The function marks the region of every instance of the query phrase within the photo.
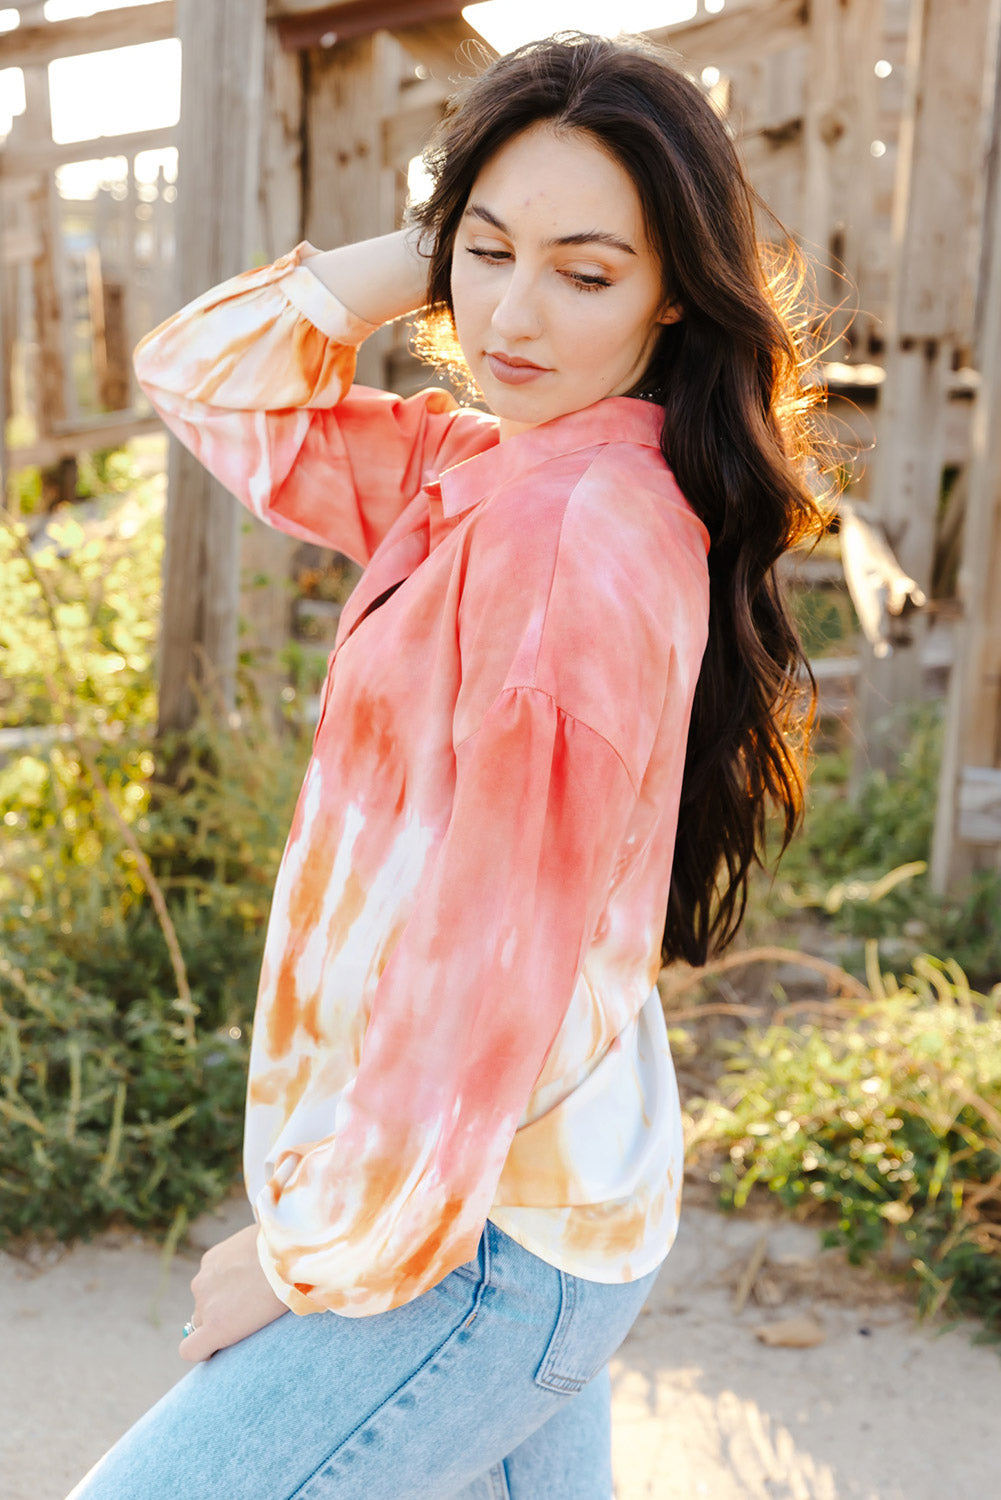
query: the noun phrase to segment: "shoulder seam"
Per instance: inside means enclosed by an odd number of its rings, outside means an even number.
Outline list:
[[[562,717],[585,729],[608,748],[619,762],[634,794],[638,797],[641,789],[618,747],[604,734],[586,720],[563,707],[552,694],[532,683],[511,683],[505,685],[498,693],[487,713],[492,711],[500,700],[514,693],[531,693],[549,702]],[[482,724],[454,744],[453,751],[455,755],[481,732]]]

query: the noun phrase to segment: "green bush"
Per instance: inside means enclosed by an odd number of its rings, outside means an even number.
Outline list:
[[[898,1241],[922,1287],[922,1306],[979,1314],[994,1335],[1001,1329],[1001,984],[988,996],[973,994],[958,966],[923,955],[903,984],[879,973],[875,945],[869,945],[870,1003],[830,1004],[822,1018],[795,1023],[779,1017],[728,1045],[729,1061],[713,1097],[691,1100],[690,1152],[727,1152],[714,1174],[726,1205],[741,1207],[757,1184],[800,1213],[827,1210],[827,1243],[846,1245],[850,1258],[858,1262]]]
[[[69,1236],[89,1233],[116,1218],[150,1229],[174,1228],[227,1194],[239,1169],[247,1045],[271,890],[308,749],[308,734],[277,733],[269,715],[241,713],[225,724],[201,724],[180,746],[154,743],[153,649],[159,590],[160,522],[142,511],[128,535],[98,537],[73,522],[57,522],[51,543],[32,551],[22,530],[0,527],[0,592],[8,603],[0,627],[9,653],[3,705],[7,723],[40,726],[38,742],[0,767],[0,819],[5,827],[0,899],[0,1244],[22,1234]],[[161,897],[182,956],[180,978],[152,892]]]
[[[104,535],[86,531],[77,519],[60,517],[49,522],[43,545],[32,545],[26,529],[6,521],[0,528],[0,650],[5,664],[0,686],[0,715],[7,726],[45,726],[63,721],[70,702],[75,723],[106,738],[113,725],[151,725],[155,714],[154,656],[159,605],[162,522],[150,500],[135,499],[135,517],[127,535]]]
[[[165,902],[185,961],[191,999],[180,997],[163,930],[132,851],[105,811],[70,743],[47,756],[22,757],[8,770],[0,814],[8,817],[19,777],[32,799],[30,826],[12,841],[0,878],[0,1110],[7,1118],[0,1148],[0,1242],[22,1231],[63,1236],[92,1231],[117,1214],[142,1227],[166,1227],[180,1210],[206,1209],[227,1194],[239,1166],[246,1050],[272,887],[308,745],[243,719],[223,729],[203,729],[189,741],[187,766],[177,787],[159,783],[150,742],[124,740],[102,758],[102,771],[118,793]]]
[[[119,1218],[144,1229],[164,1230],[222,1200],[232,1185],[241,1135],[247,1047],[241,1027],[214,1032],[192,1028],[178,1003],[128,987],[81,986],[73,965],[56,953],[50,967],[37,966],[30,979],[6,957],[0,959],[0,1107],[4,1122],[0,1159],[0,1244],[24,1233],[73,1239]]]
[[[865,941],[878,938],[884,956],[898,966],[909,965],[924,951],[950,953],[977,986],[990,988],[1001,975],[1001,873],[979,873],[946,897],[931,891],[927,873],[936,803],[943,723],[940,703],[912,708],[900,725],[904,748],[896,775],[873,772],[864,778],[854,799],[848,796],[848,756],[844,753],[819,754],[812,764],[804,827],[782,859],[774,883],[756,880],[747,931],[793,926],[802,911],[817,917],[842,938],[841,957],[846,966],[861,974]]]

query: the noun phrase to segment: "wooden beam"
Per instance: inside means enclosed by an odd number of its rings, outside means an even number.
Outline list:
[[[57,167],[71,163],[117,156],[133,156],[139,151],[164,149],[177,144],[177,126],[169,126],[117,135],[101,136],[64,145],[42,142],[0,150],[0,192],[9,179],[33,173],[54,171]]]
[[[268,20],[275,20],[285,17],[308,15],[321,11],[344,9],[354,4],[357,0],[268,0]]]
[[[309,15],[320,11],[345,9],[355,4],[357,0],[268,0],[268,20],[303,15]]]
[[[320,9],[285,17],[278,16],[275,23],[283,46],[290,50],[301,50],[319,45],[327,47],[353,39],[370,35],[379,30],[396,30],[442,20],[449,21],[461,15],[462,0],[339,0]]]
[[[12,31],[0,34],[0,68],[47,64],[57,59],[165,39],[175,35],[175,0],[158,0],[155,4],[127,7],[57,22],[24,21]]]

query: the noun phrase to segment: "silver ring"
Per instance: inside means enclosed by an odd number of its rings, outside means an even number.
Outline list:
[[[184,1324],[182,1332],[182,1338],[185,1338],[196,1331],[196,1325],[190,1320]]]

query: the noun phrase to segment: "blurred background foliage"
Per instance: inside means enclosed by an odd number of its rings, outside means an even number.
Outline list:
[[[0,910],[0,1244],[26,1233],[66,1238],[90,1233],[117,1218],[161,1233],[226,1197],[238,1172],[250,1021],[273,881],[308,752],[308,736],[294,726],[303,715],[294,690],[283,700],[290,724],[278,734],[272,714],[248,708],[222,724],[206,713],[184,747],[183,771],[177,776],[178,746],[155,738],[155,653],[162,547],[161,507],[137,480],[125,501],[106,501],[83,521],[59,518],[31,536],[24,526],[0,524],[0,647],[7,665],[0,693],[7,740],[0,758],[0,819],[3,823]],[[163,897],[184,960],[190,996],[181,996],[161,921],[126,831],[130,830]]]
[[[160,499],[120,453],[94,464],[95,495],[83,518],[0,526],[0,647],[7,663],[0,694],[5,739],[0,747],[0,1117],[0,1245],[24,1236],[72,1238],[120,1221],[175,1239],[189,1219],[226,1197],[238,1175],[249,1033],[271,889],[310,746],[306,695],[315,687],[315,664],[290,656],[279,712],[259,702],[249,663],[238,712],[225,722],[206,712],[183,748],[155,738],[155,654],[162,538]],[[769,1192],[799,1217],[811,1213],[854,1258],[888,1257],[916,1280],[924,1306],[979,1313],[989,1333],[1001,1334],[1001,881],[985,878],[948,903],[929,892],[925,873],[941,734],[941,711],[930,704],[903,726],[909,747],[897,778],[873,775],[848,798],[848,751],[833,745],[815,758],[805,827],[773,876],[758,874],[742,941],[821,952],[865,981],[869,998],[792,997],[769,969],[723,991],[748,1007],[742,1020],[669,1022],[681,1072],[697,1052],[704,1088],[689,1099],[690,1151],[731,1208]],[[849,610],[825,593],[796,603],[805,631],[836,646],[853,627]],[[720,990],[707,979],[695,992],[708,1017]],[[183,985],[168,947],[171,932],[180,951]]]

